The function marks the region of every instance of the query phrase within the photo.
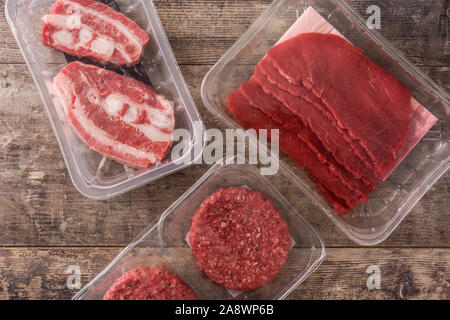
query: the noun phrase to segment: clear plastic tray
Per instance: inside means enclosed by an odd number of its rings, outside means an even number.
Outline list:
[[[138,170],[121,165],[104,157],[88,148],[78,137],[68,121],[59,103],[52,94],[52,79],[67,63],[63,53],[45,47],[41,41],[41,17],[48,12],[53,0],[7,0],[6,5],[6,16],[40,93],[65,160],[71,178],[76,188],[87,197],[95,199],[105,199],[113,197],[180,170],[192,164],[197,157],[201,156],[203,144],[203,123],[178,66],[158,16],[152,0],[116,0],[122,12],[134,21],[149,34],[150,43],[143,58],[145,70],[157,93],[165,96],[175,102],[176,120],[177,129],[185,129],[190,132],[191,140],[186,142],[185,154],[175,163],[168,157],[160,163],[148,169]]]
[[[261,176],[257,166],[225,164],[214,166],[193,186],[162,215],[158,222],[146,231],[120,254],[113,262],[90,283],[77,294],[73,299],[101,299],[106,291],[121,274],[134,268],[139,265],[144,265],[150,267],[164,265],[171,271],[185,281],[194,291],[200,299],[253,299],[257,300],[284,299],[321,264],[326,255],[323,242],[317,233],[288,202],[266,178]],[[286,264],[278,275],[269,283],[260,289],[243,292],[237,295],[215,284],[207,278],[199,268],[186,240],[191,224],[191,220],[201,202],[211,194],[223,188],[232,186],[245,186],[251,189],[262,193],[272,200],[288,223],[292,239],[295,245],[290,251]]]
[[[367,55],[375,62],[383,66],[411,89],[416,100],[440,120],[386,181],[379,186],[377,192],[371,195],[370,201],[346,215],[338,215],[330,207],[304,172],[286,157],[282,156],[282,165],[296,184],[306,192],[315,204],[319,205],[341,230],[353,240],[362,245],[375,245],[383,241],[390,235],[428,190],[450,167],[450,96],[413,65],[385,39],[377,32],[371,31],[367,28],[366,23],[351,7],[341,0],[281,0],[273,2],[263,14],[217,63],[209,72],[204,79],[201,90],[203,102],[211,112],[225,122],[227,126],[236,128],[240,127],[226,110],[227,100],[230,93],[238,88],[240,84],[250,78],[256,65],[294,23],[304,10],[311,6],[348,39],[355,45],[364,49]]]

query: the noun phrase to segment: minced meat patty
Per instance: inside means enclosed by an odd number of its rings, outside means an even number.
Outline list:
[[[193,253],[199,266],[211,280],[226,288],[236,290],[250,290],[262,287],[277,275],[286,262],[290,245],[290,235],[288,225],[275,205],[262,194],[245,188],[232,187],[227,189],[222,189],[208,197],[201,205],[194,216],[190,231],[189,238]]]
[[[131,271],[127,272],[117,279],[104,295],[104,300],[197,300],[196,296],[193,292],[183,281],[166,270],[161,268],[150,268],[141,266]]]

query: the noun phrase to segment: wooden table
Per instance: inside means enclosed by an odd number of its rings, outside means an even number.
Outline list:
[[[78,290],[69,290],[66,285],[68,265],[80,265],[83,286],[106,266],[134,237],[151,223],[208,169],[204,166],[195,166],[117,198],[108,201],[98,202],[86,199],[77,192],[71,182],[48,119],[33,81],[2,13],[0,20],[0,246],[0,299],[70,299]],[[358,247],[336,228],[321,211],[297,207],[321,234],[328,248],[328,257],[319,269],[290,295],[290,299],[385,299],[450,298],[450,249],[449,236],[450,208],[450,173],[447,173],[427,194],[390,238],[380,246],[372,248]],[[269,4],[271,0],[157,0],[156,6],[182,71],[197,105],[207,126],[223,128],[222,124],[205,110],[200,97],[200,83],[207,71],[251,24]],[[365,0],[353,0],[349,3],[365,17],[368,5],[377,4],[382,8],[382,34],[446,90],[450,90],[449,0],[403,0],[400,5],[397,1]],[[368,290],[366,270],[371,264],[381,268],[381,290]],[[429,39],[437,36],[440,40],[432,47]],[[0,0],[0,11],[4,12],[4,0]]]

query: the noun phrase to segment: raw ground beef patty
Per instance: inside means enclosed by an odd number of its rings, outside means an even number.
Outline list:
[[[222,189],[208,197],[201,205],[194,216],[189,236],[189,240],[195,257],[199,266],[211,280],[226,288],[234,290],[250,290],[262,287],[273,279],[279,272],[286,262],[290,245],[290,235],[288,225],[274,204],[263,195],[245,188],[232,187],[227,189]]]
[[[197,300],[196,296],[193,292],[183,281],[166,270],[159,268],[137,267],[137,268],[124,274],[116,280],[108,290],[104,296],[103,300]]]

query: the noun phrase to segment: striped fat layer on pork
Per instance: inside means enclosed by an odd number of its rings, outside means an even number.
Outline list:
[[[126,165],[139,168],[145,168],[163,159],[170,150],[175,123],[174,104],[162,96],[158,95],[145,85],[135,80],[127,78],[110,71],[78,62],[73,62],[64,68],[54,79],[54,86],[67,115],[80,138],[94,150],[108,157]]]
[[[90,0],[57,0],[53,5],[49,14],[43,17],[43,23],[42,41],[46,45],[79,57],[87,57],[105,64],[121,66],[130,66],[139,62],[149,41],[147,34],[135,23],[122,14],[99,2]]]

